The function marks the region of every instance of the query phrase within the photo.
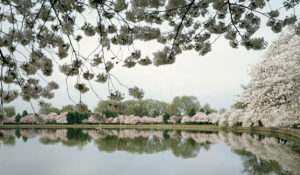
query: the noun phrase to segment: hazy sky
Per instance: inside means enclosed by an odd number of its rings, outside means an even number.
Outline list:
[[[197,97],[201,104],[209,103],[213,108],[218,109],[223,107],[228,108],[238,99],[237,95],[241,94],[242,90],[241,85],[247,85],[250,79],[249,74],[251,66],[259,62],[262,58],[264,51],[249,51],[242,47],[236,49],[232,49],[227,41],[222,36],[213,44],[211,52],[204,56],[201,56],[194,51],[184,52],[177,57],[175,64],[157,67],[152,65],[144,67],[138,65],[131,69],[122,67],[120,64],[111,71],[122,83],[129,87],[136,85],[145,90],[145,99],[150,98],[170,102],[176,96],[189,95],[193,95]],[[67,94],[65,77],[57,70],[49,80],[53,79],[60,85],[60,89],[55,91],[55,97],[50,101],[54,107],[59,107],[69,104],[73,104]],[[148,55],[152,58],[152,53],[163,47],[153,41],[145,43],[140,41],[135,44],[135,47],[140,48],[143,56]],[[90,38],[82,40],[83,44],[80,49],[82,55],[88,55],[96,46],[97,38]],[[100,100],[91,90],[88,93],[84,94],[82,99],[89,107],[92,111]],[[263,27],[258,31],[257,36],[263,36],[269,44],[277,38],[277,34],[274,34],[269,28]],[[30,105],[19,98],[8,105],[14,105],[18,113],[25,109],[32,112]],[[108,94],[107,85],[93,83],[93,88],[102,99],[106,99]],[[71,98],[77,102],[79,101],[78,92],[74,90],[75,79],[69,79],[69,90]],[[116,82],[116,87],[125,94],[128,94],[127,89],[117,85]],[[38,112],[38,105],[33,102],[36,112]],[[262,18],[264,26],[266,19]],[[299,17],[299,12],[296,12]]]

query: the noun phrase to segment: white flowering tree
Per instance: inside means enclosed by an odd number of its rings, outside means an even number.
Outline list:
[[[250,85],[243,95],[243,102],[247,105],[245,115],[242,119],[243,125],[250,125],[252,124],[257,125],[262,124],[265,126],[291,126],[296,124],[300,124],[300,43],[299,28],[300,24],[298,21],[295,25],[289,26],[288,30],[282,33],[280,37],[276,41],[271,44],[262,61],[253,67],[251,73],[251,80]]]
[[[26,101],[36,100],[41,104],[45,103],[41,100],[54,97],[53,91],[59,87],[54,81],[46,81],[45,77],[52,76],[54,63],[59,65],[59,69],[66,77],[66,83],[69,77],[77,77],[77,83],[73,86],[79,91],[80,97],[77,107],[80,112],[88,109],[81,100],[81,94],[85,93],[90,89],[98,96],[90,82],[108,83],[109,98],[116,101],[124,99],[118,90],[111,90],[113,81],[121,84],[111,72],[117,63],[129,68],[133,67],[137,64],[144,65],[154,64],[158,66],[175,62],[175,56],[186,50],[194,50],[203,55],[211,51],[211,45],[220,35],[224,35],[234,49],[240,45],[250,49],[258,50],[265,48],[266,44],[263,38],[254,37],[255,32],[261,27],[261,17],[267,18],[267,26],[275,32],[280,32],[285,25],[294,23],[296,19],[293,9],[299,4],[299,0],[283,0],[280,7],[271,7],[277,0],[187,0],[57,0],[0,0],[0,24],[1,102],[1,109],[4,103],[8,103],[20,96]],[[165,46],[151,56],[143,55],[141,50],[135,49],[134,44],[137,39],[145,42],[155,40]],[[90,37],[97,38],[98,43],[90,54],[85,55],[80,52],[80,46],[82,46],[82,40]],[[137,98],[143,98],[144,91],[135,86],[129,89],[129,94]],[[281,7],[292,14],[287,17],[282,17],[279,10]],[[130,51],[127,55],[121,51],[125,49]]]

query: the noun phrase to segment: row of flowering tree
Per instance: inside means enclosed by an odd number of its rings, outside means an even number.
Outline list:
[[[129,116],[132,115],[141,117],[146,116],[150,117],[154,117],[166,115],[175,115],[182,116],[187,115],[192,116],[201,111],[207,114],[217,111],[212,109],[209,104],[205,104],[201,107],[199,100],[194,96],[177,96],[169,103],[162,101],[150,99],[127,100],[120,102],[119,106],[122,106],[122,108],[115,108],[115,101],[109,100],[104,100],[99,102],[97,106],[94,110],[94,113],[101,115],[106,118],[114,118],[120,115],[125,115]],[[77,110],[75,105],[64,105],[61,109],[53,107],[50,105],[45,105],[39,109],[39,116],[46,116],[50,114],[50,117],[54,112],[58,115],[63,113],[68,112],[70,117],[76,115],[82,115]],[[11,116],[4,112],[5,119],[5,123],[15,120],[18,124],[21,118],[28,114],[24,111],[25,113],[21,115],[19,114]],[[81,113],[87,113],[90,111],[84,111]],[[78,121],[74,123],[81,123],[78,119]],[[79,116],[74,118],[80,118]],[[82,119],[88,119],[86,117]],[[73,119],[69,119],[73,121]],[[169,117],[166,118],[169,119]]]
[[[171,124],[182,123],[216,124],[220,123],[223,126],[227,125],[219,121],[224,118],[229,114],[225,113],[221,114],[217,113],[212,113],[208,115],[204,113],[200,112],[197,113],[193,116],[178,116],[174,115],[166,117],[161,115],[155,117],[143,116],[142,117],[133,115],[119,115],[116,117],[106,117],[100,113],[93,113],[87,114],[89,113],[82,114],[78,112],[65,112],[60,114],[52,113],[47,115],[43,114],[37,116],[33,114],[29,114],[22,117],[19,123],[43,124],[50,123],[70,124],[91,123],[105,123],[110,124],[108,123],[129,124],[141,124],[146,123],[150,124],[159,123],[173,123]],[[4,123],[16,123],[15,117],[11,117],[9,118],[5,118]]]
[[[222,126],[228,126],[241,125],[234,120],[231,119],[234,118],[238,121],[239,117],[243,114],[242,110],[233,110],[223,113],[219,113],[215,112],[208,115],[202,112],[198,112],[193,116],[179,116],[175,115],[169,116],[161,115],[154,117],[145,116],[125,115],[119,115],[115,117],[106,117],[100,113],[85,113],[85,114],[77,112],[66,112],[59,114],[51,113],[47,115],[43,114],[37,116],[34,114],[29,114],[24,116],[20,119],[19,123],[24,124],[77,124],[85,123],[102,124],[160,124],[165,123],[176,124],[180,123],[187,124],[214,124]],[[11,117],[9,118],[5,118],[4,123],[16,123],[15,117]]]

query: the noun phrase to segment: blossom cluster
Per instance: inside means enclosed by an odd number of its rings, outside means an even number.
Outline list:
[[[31,114],[24,116],[20,119],[20,123],[29,124],[40,124],[53,123],[57,123],[66,124],[67,123],[67,119],[66,118],[67,112],[62,113],[58,115],[58,114],[51,112],[53,113],[47,114],[49,115],[41,114],[39,115]],[[4,123],[16,123],[15,118],[17,116],[12,116],[14,117],[4,117]]]
[[[148,124],[163,123],[163,118],[162,116],[158,116],[154,118],[153,117],[149,117],[145,116],[141,117],[132,115],[126,116],[121,115],[115,118],[110,118],[106,119],[105,123],[112,123],[129,124],[139,124],[137,123],[144,124]]]

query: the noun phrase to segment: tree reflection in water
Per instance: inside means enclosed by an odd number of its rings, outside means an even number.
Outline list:
[[[243,168],[244,166],[243,172],[248,174],[255,175],[260,175],[275,174],[288,175],[292,175],[292,173],[286,170],[277,162],[273,160],[265,160],[258,158],[253,154],[250,152],[243,149],[241,150],[233,150],[233,152],[241,156],[241,158],[243,162]]]
[[[93,141],[97,146],[98,150],[106,152],[125,151],[130,153],[141,154],[145,153],[150,154],[170,150],[176,157],[187,158],[192,158],[197,156],[201,149],[209,150],[211,144],[221,143],[225,144],[231,148],[233,153],[240,156],[244,167],[243,173],[259,175],[262,174],[297,174],[300,170],[300,149],[299,145],[281,139],[259,135],[255,135],[227,132],[222,131],[216,132],[194,132],[166,130],[162,131],[156,130],[132,130],[126,129],[122,130],[112,129],[93,129],[89,130],[77,129],[26,129],[16,130],[9,129],[0,131],[0,144],[7,145],[14,145],[17,138],[22,138],[24,142],[29,138],[39,137],[40,143],[47,145],[61,143],[66,146],[77,146],[81,148]]]
[[[14,134],[12,132],[14,131],[10,130],[3,130],[5,131],[0,131],[0,146],[1,144],[14,146],[16,142],[16,138]]]
[[[67,146],[77,146],[82,147],[88,144],[91,140],[90,136],[87,133],[87,129],[85,133],[82,129],[77,128],[75,129],[72,128],[67,130],[66,137],[67,138],[66,140],[62,140],[62,143]]]

